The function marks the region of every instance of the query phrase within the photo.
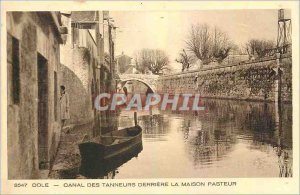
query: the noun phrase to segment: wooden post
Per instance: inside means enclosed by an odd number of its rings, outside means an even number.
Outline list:
[[[276,105],[281,103],[281,78],[280,61],[280,53],[277,53],[276,56],[277,60],[276,58],[276,68],[275,68],[277,79],[276,77],[275,84],[275,103]]]
[[[134,112],[134,121],[136,127],[137,125],[137,112]]]

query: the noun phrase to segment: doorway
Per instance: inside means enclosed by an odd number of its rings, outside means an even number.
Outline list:
[[[39,169],[46,169],[49,167],[48,154],[48,69],[48,65],[47,61],[42,55],[38,53],[37,55],[37,59],[38,81],[38,143],[39,165]]]

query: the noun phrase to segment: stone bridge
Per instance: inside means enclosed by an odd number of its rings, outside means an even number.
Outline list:
[[[163,93],[175,94],[190,93],[200,93],[202,97],[250,100],[271,101],[275,99],[277,88],[276,83],[280,82],[280,90],[282,101],[292,101],[292,59],[291,52],[277,56],[273,56],[253,61],[214,67],[168,75],[164,75],[160,76],[156,75],[136,74],[119,74],[119,82],[123,87],[127,81],[133,81],[135,80],[143,83],[150,88],[153,92],[162,94]],[[278,68],[280,71],[280,78],[278,78]]]
[[[140,74],[120,74],[119,77],[119,84],[120,82],[123,87],[125,85],[127,81],[138,81],[144,84],[148,87],[154,92],[156,92],[157,86],[157,81],[159,76],[158,75]]]

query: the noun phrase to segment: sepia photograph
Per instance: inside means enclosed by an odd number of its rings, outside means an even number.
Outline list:
[[[294,115],[300,105],[295,100],[293,74],[298,75],[294,70],[294,58],[299,58],[299,53],[294,52],[293,34],[298,33],[299,25],[293,26],[293,11],[290,7],[233,9],[147,9],[143,10],[109,9],[98,6],[87,9],[78,7],[65,9],[57,6],[55,10],[16,10],[1,12],[1,17],[5,17],[5,27],[1,26],[1,48],[6,72],[1,71],[1,75],[5,75],[6,82],[1,84],[6,104],[1,116],[1,124],[5,123],[5,134],[6,153],[1,155],[6,161],[5,171],[8,182],[13,182],[14,187],[23,187],[24,181],[71,181],[75,182],[54,185],[64,187],[90,187],[80,181],[129,181],[136,179],[144,182],[123,185],[130,188],[176,186],[176,184],[159,182],[154,179],[193,179],[202,178],[196,182],[180,182],[180,187],[201,186],[225,186],[232,188],[238,184],[233,178],[296,179],[299,173],[298,153],[293,140],[298,140],[298,124]],[[215,183],[205,182],[213,178],[227,178],[226,182]],[[30,183],[30,187],[47,187],[48,183]],[[123,187],[119,184],[110,187]],[[142,7],[143,2],[136,2]]]

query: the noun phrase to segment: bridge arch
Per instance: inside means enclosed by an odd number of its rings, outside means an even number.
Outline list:
[[[137,81],[144,84],[146,86],[150,89],[155,93],[157,92],[157,88],[156,86],[159,75],[145,74],[119,74],[118,77],[119,82],[122,83],[122,82],[126,84],[126,82],[131,81]]]
[[[156,91],[156,87],[153,85],[152,85],[146,81],[143,80],[138,78],[128,78],[126,79],[121,79],[120,78],[119,83],[125,83],[121,85],[123,86],[122,87],[129,81],[137,81],[144,84],[145,85],[149,88],[150,88],[150,89],[154,94]]]

